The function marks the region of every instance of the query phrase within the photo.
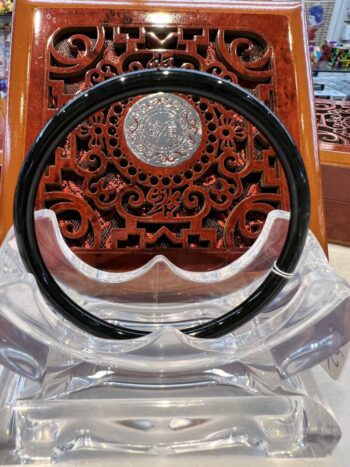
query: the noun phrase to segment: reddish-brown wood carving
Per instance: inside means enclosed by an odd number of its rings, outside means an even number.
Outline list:
[[[338,101],[323,99],[316,99],[315,103],[319,140],[322,146],[326,148],[331,149],[342,151],[349,151],[350,143],[350,102],[346,101]]]
[[[17,0],[14,25],[7,132],[0,199],[0,242],[13,223],[13,200],[17,177],[25,154],[45,123],[62,105],[84,89],[114,75],[146,67],[187,67],[216,74],[248,89],[273,109],[299,146],[309,176],[312,200],[311,227],[326,249],[322,195],[319,177],[318,153],[315,147],[313,114],[310,104],[312,88],[308,73],[305,44],[306,32],[301,4],[279,2],[259,3],[200,0],[193,5],[189,2],[139,0],[107,1],[72,0],[64,3],[53,0]],[[238,115],[186,94],[186,106],[191,105],[204,125],[202,145],[184,161],[170,170],[145,166],[126,145],[120,129],[127,110],[135,101],[117,103],[82,123],[55,153],[42,182],[36,206],[52,208],[57,213],[64,238],[82,260],[102,269],[122,270],[140,266],[156,254],[164,254],[181,267],[204,270],[224,265],[241,255],[257,237],[269,209],[277,207],[288,209],[288,193],[283,175],[268,141]],[[233,226],[233,239],[227,232]],[[125,201],[118,204],[119,193]]]
[[[350,172],[350,102],[324,99],[316,99],[316,113],[320,146],[320,153],[322,165],[325,205],[325,211],[327,223],[327,233],[328,241],[334,243],[338,243],[346,245],[350,245],[350,228],[348,220],[350,216],[350,194],[349,190]]]
[[[284,177],[273,149],[262,135],[241,116],[216,103],[197,96],[182,96],[200,115],[203,130],[202,141],[194,155],[189,159],[174,167],[155,167],[143,162],[135,156],[126,143],[123,131],[126,113],[140,97],[117,103],[82,122],[56,151],[52,162],[42,180],[37,200],[37,208],[50,207],[57,214],[62,234],[69,245],[79,254],[88,249],[90,254],[84,260],[95,262],[93,253],[131,251],[135,253],[164,254],[183,267],[176,252],[198,250],[215,253],[205,268],[221,265],[240,254],[253,243],[259,234],[269,211],[275,208],[288,209],[288,193]],[[200,28],[105,27],[101,26],[90,30],[64,29],[57,31],[49,43],[47,95],[47,116],[57,110],[75,94],[115,75],[145,68],[162,67],[176,67],[200,70],[222,77],[249,89],[269,106],[273,108],[273,82],[274,68],[271,48],[262,37],[250,32],[239,30]],[[134,256],[131,264],[114,265],[114,270],[143,265],[144,258]]]

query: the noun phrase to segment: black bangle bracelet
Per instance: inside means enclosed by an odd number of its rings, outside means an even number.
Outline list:
[[[34,215],[36,193],[43,172],[57,146],[78,124],[89,116],[119,100],[154,92],[174,92],[198,95],[220,103],[238,112],[262,132],[273,147],[283,167],[288,182],[290,195],[291,215],[287,236],[279,258],[261,285],[240,305],[220,317],[203,324],[182,330],[185,334],[201,338],[216,338],[227,334],[255,317],[281,290],[294,270],[303,250],[308,228],[310,205],[310,196],[305,168],[297,147],[286,130],[272,111],[253,96],[238,86],[209,74],[191,70],[171,69],[156,69],[139,71],[115,77],[99,84],[76,97],[61,109],[46,125],[32,146],[21,168],[16,189],[14,209],[14,223],[19,251],[27,270],[34,275],[42,294],[54,308],[66,318],[83,330],[99,337],[113,339],[129,339],[143,336],[149,333],[112,324],[97,317],[86,311],[71,299],[59,286],[48,270],[42,258],[35,234]]]

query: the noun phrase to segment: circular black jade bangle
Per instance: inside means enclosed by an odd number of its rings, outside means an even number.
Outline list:
[[[220,317],[199,325],[182,330],[183,333],[200,338],[215,338],[220,337],[236,329],[253,318],[280,292],[295,269],[304,247],[308,228],[310,205],[310,196],[305,167],[296,145],[273,112],[252,95],[236,85],[209,74],[191,70],[171,69],[158,69],[138,71],[115,77],[99,84],[76,97],[66,105],[48,122],[31,147],[21,169],[16,189],[14,209],[14,223],[19,251],[27,270],[34,275],[42,294],[58,312],[81,329],[95,336],[110,339],[129,339],[145,336],[148,332],[112,324],[93,315],[74,302],[59,286],[47,268],[41,255],[35,233],[34,214],[36,194],[42,174],[56,148],[77,125],[92,114],[118,101],[140,95],[156,92],[170,92],[191,94],[203,97],[219,103],[239,113],[261,131],[273,147],[283,167],[289,186],[291,214],[287,236],[279,257],[263,282],[246,300]]]

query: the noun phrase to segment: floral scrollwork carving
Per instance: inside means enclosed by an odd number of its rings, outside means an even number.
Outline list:
[[[49,44],[49,51],[51,55],[50,75],[57,76],[73,77],[78,75],[90,68],[96,63],[101,56],[105,47],[105,29],[101,26],[96,28],[96,40],[92,40],[91,36],[87,34],[79,33],[74,34],[68,37],[66,41],[62,42],[62,31],[58,31]]]

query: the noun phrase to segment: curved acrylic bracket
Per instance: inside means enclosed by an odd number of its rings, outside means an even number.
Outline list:
[[[43,367],[48,352],[61,352],[78,361],[132,371],[153,372],[191,372],[224,364],[237,360],[249,360],[263,350],[272,352],[278,370],[282,375],[287,376],[313,366],[333,354],[350,339],[349,309],[350,305],[350,286],[335,274],[313,234],[309,232],[306,247],[295,274],[283,291],[259,316],[238,330],[222,338],[200,340],[182,334],[178,329],[190,322],[197,324],[222,313],[246,296],[262,280],[275,258],[276,246],[282,243],[288,221],[288,213],[274,211],[270,215],[256,247],[247,252],[241,260],[213,273],[195,274],[180,270],[162,258],[155,259],[136,272],[123,278],[104,273],[97,277],[94,271],[78,263],[56,234],[55,240],[59,249],[48,259],[60,280],[65,280],[67,271],[84,279],[79,294],[66,287],[66,292],[75,294],[74,299],[88,307],[90,312],[104,313],[104,318],[141,328],[151,316],[153,323],[150,334],[142,338],[120,341],[102,339],[85,333],[64,319],[43,300],[33,276],[26,272],[19,255],[13,231],[10,231],[0,250],[0,312],[2,323],[0,330],[0,363],[19,372],[26,373],[26,364],[18,365],[17,356],[5,349],[19,349],[31,365],[25,376],[40,379],[40,373],[33,370],[33,359]],[[179,280],[178,293],[183,303],[178,304],[176,291],[172,287],[168,296],[157,301],[155,277],[159,286]],[[37,214],[39,233],[42,225],[59,232],[50,214],[42,212]],[[135,291],[139,285],[140,291],[134,302],[128,301],[128,316],[125,315],[125,303],[117,301],[128,296],[131,286]],[[246,279],[229,294],[232,284],[243,271]],[[139,303],[147,291],[146,284],[154,280],[145,305]],[[191,302],[186,303],[190,290],[197,287]],[[102,287],[106,295],[93,293]],[[119,282],[112,283],[115,276]],[[86,283],[88,295],[84,294]],[[159,266],[162,277],[159,281]],[[151,296],[156,297],[152,305]]]

